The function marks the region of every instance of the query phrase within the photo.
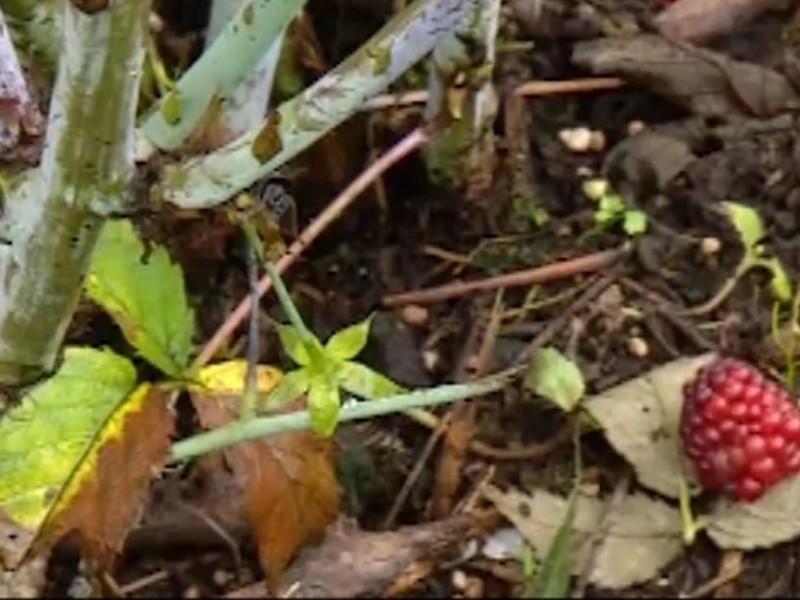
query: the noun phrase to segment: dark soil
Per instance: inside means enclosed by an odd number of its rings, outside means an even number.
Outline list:
[[[745,358],[778,374],[786,365],[769,348],[773,305],[766,272],[752,271],[719,307],[698,317],[684,316],[669,307],[695,307],[716,294],[744,252],[734,231],[718,210],[722,201],[740,201],[757,209],[766,225],[765,248],[780,258],[793,282],[800,277],[800,221],[798,215],[800,148],[791,116],[784,126],[726,137],[719,134],[720,120],[701,118],[641,85],[631,84],[614,90],[526,99],[522,129],[501,110],[496,126],[499,162],[488,190],[471,200],[468,191],[433,183],[421,155],[410,156],[384,176],[379,194],[373,187],[311,247],[285,277],[311,328],[322,337],[377,310],[375,329],[363,361],[410,386],[428,386],[464,377],[464,360],[476,354],[495,298],[491,291],[432,304],[422,325],[398,327],[403,312],[385,310],[380,302],[386,294],[498,274],[630,244],[624,260],[609,269],[540,285],[526,312],[502,322],[489,368],[509,366],[519,352],[556,322],[557,328],[547,341],[576,359],[593,394],[676,358],[712,350]],[[581,7],[593,7],[598,15],[626,17],[647,31],[658,3],[645,0],[589,0],[564,8],[544,0],[546,19],[534,27],[516,20],[510,6],[504,13],[502,40],[535,43],[501,52],[497,72],[505,90],[530,79],[560,80],[593,76],[571,61],[572,48],[581,40],[603,37],[595,19],[580,19]],[[155,241],[166,244],[184,267],[204,340],[208,338],[249,289],[237,235],[211,214],[174,223],[166,217],[141,226]],[[338,440],[342,470],[363,467],[347,490],[345,508],[365,530],[378,530],[431,433],[402,416],[343,428]],[[369,162],[422,120],[417,109],[358,116],[285,169],[287,190],[294,200],[301,229]],[[152,543],[124,554],[113,577],[120,587],[156,572],[163,574],[129,595],[203,597],[237,590],[263,577],[252,545],[244,543],[241,565],[235,563],[231,550],[195,541],[183,548],[160,548]],[[566,423],[565,417],[515,388],[499,398],[476,401],[478,416],[473,439],[498,448],[521,447],[550,440]],[[310,1],[308,14],[326,64],[336,64],[385,22],[393,3],[361,0]],[[574,458],[570,443],[557,446],[544,460],[495,460],[467,454],[457,498],[467,494],[491,466],[499,484],[542,485],[568,493]],[[662,132],[691,121],[696,127],[693,164],[660,188],[645,162],[659,157],[614,155],[635,121]],[[730,597],[800,595],[800,546],[791,543],[745,555],[742,574],[717,590]],[[653,581],[622,592],[623,597],[684,596],[716,576],[723,554],[703,537]],[[620,227],[598,228],[593,207],[580,190],[585,173],[606,174],[630,204],[648,213],[649,227],[643,236],[630,237]],[[603,494],[610,493],[630,469],[598,433],[587,433],[580,444],[584,467]],[[436,450],[393,523],[395,527],[432,521],[429,505],[436,483]],[[202,33],[206,2],[173,0],[156,3],[175,39]],[[789,17],[788,10],[752,24],[773,34],[715,41],[716,49],[757,60],[764,40],[774,38]],[[110,320],[85,306],[72,339],[123,346]],[[469,594],[453,587],[453,568],[442,562],[403,594],[436,597]],[[518,584],[469,561],[457,566],[489,596],[520,593]],[[561,143],[558,132],[578,125],[605,133],[606,146],[598,152],[575,153]],[[286,366],[272,329],[263,321],[262,361]],[[62,591],[72,580],[74,564],[62,559],[52,561],[53,587]],[[506,311],[522,308],[531,288],[507,288],[501,298]],[[584,296],[604,276],[609,284],[593,298]],[[468,266],[443,259],[443,251],[469,258]],[[719,252],[702,251],[705,238],[719,240]],[[548,213],[548,223],[536,224],[531,216],[537,209]],[[275,317],[281,316],[272,296],[262,306]],[[319,73],[307,64],[300,73],[310,83]],[[521,146],[528,154],[521,163],[510,156]],[[527,181],[529,196],[519,198],[519,179]],[[520,573],[518,564],[510,562],[505,572]],[[590,587],[587,596],[608,595]]]

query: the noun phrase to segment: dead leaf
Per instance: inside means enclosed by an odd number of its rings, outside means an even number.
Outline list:
[[[665,503],[640,494],[627,495],[607,513],[608,505],[600,499],[578,496],[573,527],[574,559],[572,572],[578,575],[589,551],[593,551],[592,544],[597,542],[589,582],[610,589],[621,589],[650,579],[679,554],[682,548],[681,535],[682,526],[679,512]],[[505,491],[489,485],[483,492],[505,517],[514,524],[533,547],[540,558],[546,556],[566,516],[568,505],[568,499],[540,489],[534,490],[530,496],[514,489]],[[602,521],[607,527],[598,541],[593,538]]]
[[[150,483],[161,471],[169,455],[174,424],[168,405],[165,391],[156,386],[143,383],[107,426],[108,435],[101,444],[90,452],[97,456],[87,458],[81,468],[85,473],[76,475],[53,508],[36,544],[38,550],[48,547],[71,531],[79,532],[85,554],[92,559],[94,568],[105,570],[111,567],[139,513]]]
[[[577,43],[573,52],[573,61],[599,75],[619,76],[661,95],[699,116],[710,117],[750,116],[759,117],[773,117],[800,107],[800,98],[786,77],[776,71],[747,62],[733,60],[719,53],[668,40],[656,35],[639,35],[607,38]]]
[[[786,5],[785,0],[678,0],[660,13],[655,20],[657,28],[663,35],[675,39],[700,43],[720,35],[728,34],[767,10]]]
[[[668,497],[677,498],[681,476],[692,482],[691,471],[685,473],[683,467],[683,453],[678,428],[683,401],[682,390],[684,383],[693,378],[698,370],[716,357],[710,353],[694,357],[679,359],[652,370],[638,378],[628,381],[587,399],[584,404],[585,408],[601,425],[609,442],[634,468],[641,484]]]
[[[420,567],[447,555],[472,535],[479,535],[487,524],[471,515],[460,515],[445,520],[401,528],[395,531],[375,532],[364,531],[351,521],[342,518],[329,527],[324,539],[319,545],[305,550],[281,578],[279,595],[290,594],[292,598],[337,598],[378,597],[385,594],[390,585],[397,592],[395,584],[400,580],[407,581],[407,574],[420,572]],[[244,597],[263,596],[263,582],[236,592],[227,597]]]
[[[232,506],[243,505],[258,542],[261,563],[273,582],[297,551],[312,538],[321,534],[338,513],[341,492],[336,476],[331,442],[308,432],[293,432],[267,437],[257,441],[239,444],[224,451],[224,461],[233,474],[230,495]],[[215,393],[192,392],[192,399],[203,427],[210,429],[220,427],[238,419],[239,402],[246,365],[242,360],[208,367],[214,371],[214,377],[206,378],[205,382]],[[280,375],[276,370],[260,365],[258,375],[260,393],[267,393],[279,380]],[[204,469],[220,469],[220,461],[203,459]],[[227,374],[219,372],[221,366],[228,366]]]
[[[757,548],[767,548],[793,539],[800,535],[800,477],[795,476],[780,483],[770,490],[755,503],[736,503],[726,499],[720,500],[707,518],[707,533],[720,548],[730,549],[751,550]]]

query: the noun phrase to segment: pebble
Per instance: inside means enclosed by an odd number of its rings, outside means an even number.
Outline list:
[[[565,129],[560,131],[558,135],[560,140],[569,151],[576,153],[586,153],[591,149],[592,143],[592,131],[585,127],[577,127],[579,128]]]
[[[635,120],[628,123],[627,128],[627,132],[628,136],[633,136],[637,134],[642,132],[646,127],[643,121],[639,120]]]
[[[709,256],[717,254],[722,248],[722,244],[719,238],[713,237],[704,237],[701,242],[701,250],[703,254]]]
[[[410,326],[419,327],[426,324],[429,318],[429,312],[427,308],[423,306],[411,304],[403,307],[401,310],[401,319]]]
[[[633,336],[628,339],[627,345],[629,353],[635,357],[640,358],[645,358],[649,353],[649,345],[643,337]]]

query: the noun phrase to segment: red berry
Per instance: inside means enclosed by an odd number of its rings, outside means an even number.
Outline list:
[[[800,410],[788,392],[778,384],[767,379],[748,363],[724,357],[701,369],[693,381],[684,386],[684,403],[681,418],[681,434],[686,454],[694,466],[701,484],[707,489],[723,492],[740,501],[750,502],[759,498],[772,486],[791,475],[800,471]]]

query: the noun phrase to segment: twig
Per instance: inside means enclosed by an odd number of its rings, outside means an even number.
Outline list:
[[[538,284],[566,278],[585,273],[597,272],[609,267],[628,251],[624,248],[603,251],[581,257],[559,261],[545,266],[532,268],[475,281],[465,282],[455,282],[437,287],[386,296],[382,299],[384,306],[395,307],[411,304],[426,304],[443,301],[477,292],[492,291],[502,287],[511,287]]]
[[[427,139],[427,133],[421,128],[413,131],[376,161],[353,181],[298,237],[289,247],[286,252],[276,263],[275,267],[278,273],[282,274],[295,263],[305,249],[319,237],[371,184],[393,165],[423,145]],[[195,362],[195,367],[205,365],[224,344],[249,314],[252,304],[253,296],[246,296],[205,345]],[[268,274],[259,281],[257,297],[261,297],[272,288],[272,282]]]
[[[170,573],[163,569],[160,569],[152,573],[139,578],[125,585],[121,586],[120,590],[124,595],[129,596],[146,588],[169,578]]]
[[[528,361],[538,349],[545,345],[557,335],[560,331],[564,329],[567,322],[577,311],[582,310],[590,304],[609,286],[617,279],[617,273],[613,273],[601,277],[564,311],[556,318],[550,321],[543,331],[531,341],[526,348],[521,351],[517,358],[517,363],[524,363]]]
[[[416,483],[423,469],[433,452],[439,440],[446,430],[450,420],[449,416],[441,420],[438,426],[429,437],[423,449],[405,480],[382,524],[382,529],[387,530],[391,528],[394,523],[398,513],[404,504],[415,483]]]
[[[499,461],[536,461],[541,460],[572,439],[575,428],[574,423],[570,421],[556,433],[556,435],[545,441],[528,445],[520,448],[496,448],[478,440],[473,441],[468,448],[472,453],[482,458]]]
[[[617,89],[625,85],[625,81],[619,78],[609,77],[592,78],[554,81],[535,80],[522,83],[513,90],[514,95],[522,97],[537,97],[568,94],[573,93],[586,93]],[[412,90],[395,94],[384,94],[376,96],[364,103],[362,111],[370,111],[425,104],[428,100],[428,92],[424,90]]]

